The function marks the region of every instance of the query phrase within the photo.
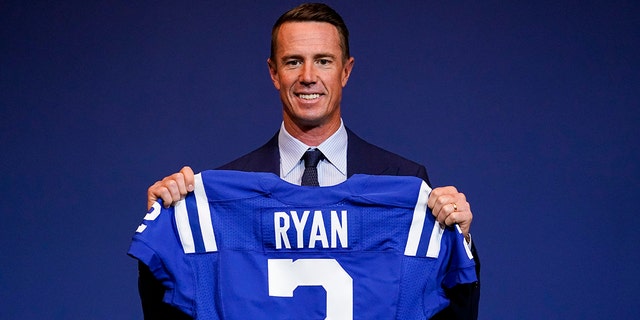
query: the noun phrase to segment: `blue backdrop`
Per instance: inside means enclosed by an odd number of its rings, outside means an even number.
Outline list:
[[[630,319],[640,314],[638,269],[640,265],[637,204],[639,181],[640,4],[636,1],[460,1],[446,4],[428,1],[331,1],[350,27],[355,69],[343,97],[344,122],[365,139],[426,165],[435,186],[454,184],[469,196],[475,219],[471,230],[483,261],[480,319]],[[125,255],[132,235],[146,210],[146,189],[153,182],[189,163],[197,171],[216,167],[259,146],[278,129],[281,119],[279,98],[270,81],[266,65],[271,27],[278,16],[298,2],[216,1],[167,2],[163,1],[3,1],[0,5],[0,121],[2,220],[0,224],[0,319],[141,319],[136,283],[136,262]]]

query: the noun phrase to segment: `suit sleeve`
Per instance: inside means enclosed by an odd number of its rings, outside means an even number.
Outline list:
[[[165,319],[188,320],[193,318],[178,309],[162,301],[165,294],[165,288],[160,281],[155,278],[147,265],[139,261],[138,267],[139,271],[138,287],[144,318],[146,320],[161,320]]]

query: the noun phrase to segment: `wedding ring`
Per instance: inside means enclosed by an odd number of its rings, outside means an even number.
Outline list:
[[[456,204],[454,203],[452,203],[454,210],[454,212],[457,212],[458,208]]]

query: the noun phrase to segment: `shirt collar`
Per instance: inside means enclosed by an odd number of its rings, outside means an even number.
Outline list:
[[[347,148],[348,136],[341,118],[341,124],[338,130],[318,146],[315,147],[320,150],[328,161],[339,170],[342,174],[346,175],[347,161]],[[296,166],[298,165],[304,153],[310,148],[315,146],[308,146],[292,136],[286,130],[283,122],[279,133],[278,140],[280,155],[281,172],[286,175]]]

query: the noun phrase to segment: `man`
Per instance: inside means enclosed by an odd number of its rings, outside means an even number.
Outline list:
[[[283,121],[279,132],[263,146],[248,154],[219,168],[231,170],[270,172],[277,174],[283,179],[294,184],[301,184],[304,168],[303,156],[309,149],[321,151],[320,161],[317,165],[317,178],[320,186],[336,185],[354,174],[391,175],[417,176],[429,183],[425,167],[365,142],[344,126],[340,113],[342,88],[346,86],[354,64],[354,58],[349,55],[348,30],[342,19],[334,10],[323,4],[304,4],[287,12],[276,21],[272,31],[271,54],[267,62],[273,84],[279,92],[283,107]],[[427,202],[438,222],[448,225],[458,224],[462,231],[476,258],[476,272],[479,273],[479,262],[469,235],[472,214],[465,196],[454,187],[434,188]],[[187,318],[178,311],[162,303],[163,289],[144,265],[140,265],[140,290],[145,318]],[[183,198],[187,193],[193,191],[194,175],[190,167],[184,167],[181,171],[157,182],[148,189],[148,208],[159,198],[168,206]],[[479,296],[479,283],[469,285],[458,285],[446,293],[452,304],[434,317],[436,319],[476,319]]]

